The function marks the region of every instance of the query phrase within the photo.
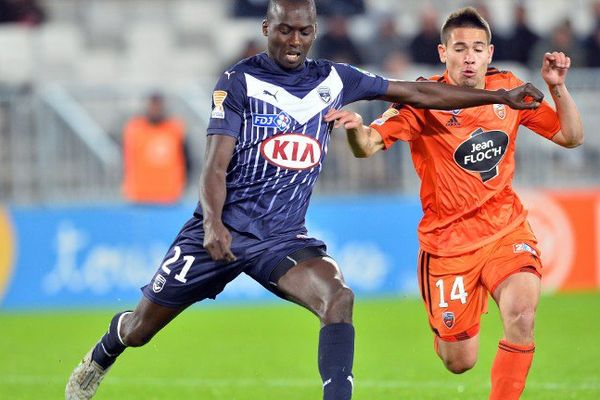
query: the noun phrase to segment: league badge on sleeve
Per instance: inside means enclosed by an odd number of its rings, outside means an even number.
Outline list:
[[[454,325],[455,319],[454,313],[452,312],[444,312],[443,314],[442,312],[442,317],[443,321],[447,328],[451,329]]]
[[[383,113],[381,117],[372,122],[372,124],[377,125],[382,125],[390,118],[399,114],[399,112],[397,109],[392,107],[387,110]]]
[[[213,92],[213,99],[214,107],[211,114],[211,118],[220,119],[225,119],[225,112],[223,104],[227,96],[227,92],[225,91],[217,90]]]

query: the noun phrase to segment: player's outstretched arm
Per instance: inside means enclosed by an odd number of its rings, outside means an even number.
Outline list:
[[[235,261],[236,257],[231,251],[231,234],[222,222],[222,211],[226,196],[226,172],[234,151],[236,139],[226,135],[212,135],[207,138],[205,160],[200,180],[199,194],[203,213],[203,223],[205,236],[204,241],[204,247],[214,260]]]
[[[323,119],[327,122],[335,121],[334,127],[338,128],[343,126],[346,131],[348,143],[355,157],[360,158],[366,158],[371,156],[380,150],[384,148],[384,143],[380,135],[376,130],[372,129],[368,126],[363,125],[363,119],[359,114],[354,112],[343,110],[330,109]]]
[[[541,74],[548,87],[555,104],[561,127],[561,130],[551,139],[556,143],[567,148],[573,148],[583,144],[583,127],[580,116],[575,103],[566,86],[565,81],[566,75],[570,66],[570,58],[561,52],[554,52],[552,53],[545,53],[541,70]]]
[[[390,81],[387,93],[379,99],[410,105],[416,108],[447,109],[458,109],[490,104],[505,104],[515,109],[530,109],[537,108],[543,99],[543,93],[529,83],[508,91],[502,89],[495,91],[490,91],[478,89],[474,89],[434,82],[422,82]]]

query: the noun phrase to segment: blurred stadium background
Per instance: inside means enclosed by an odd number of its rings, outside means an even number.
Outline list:
[[[69,371],[104,329],[113,309],[132,307],[182,223],[190,216],[195,202],[213,86],[221,72],[241,57],[265,49],[259,23],[267,0],[0,0],[0,281],[0,399],[58,398]],[[509,70],[543,88],[538,65],[544,51],[561,50],[574,57],[567,84],[580,109],[585,129],[585,145],[567,152],[523,129],[518,140],[516,186],[531,210],[530,220],[540,240],[546,271],[538,334],[539,352],[525,399],[600,399],[600,354],[593,335],[600,327],[600,135],[600,2],[589,0],[504,0],[469,2],[456,0],[318,0],[320,37],[311,55],[348,61],[380,74],[409,80],[443,71],[430,56],[418,51],[437,43],[436,30],[450,11],[465,5],[476,5],[490,20],[497,49],[496,67]],[[475,371],[459,378],[446,374],[431,353],[431,339],[416,293],[416,226],[420,216],[418,188],[407,146],[398,146],[369,160],[353,160],[342,134],[334,135],[307,221],[311,235],[325,239],[357,295],[357,372],[365,384],[357,388],[357,398],[484,399],[489,367],[500,331],[495,312],[485,319],[481,365]],[[315,351],[317,325],[306,312],[273,301],[274,297],[247,279],[239,279],[225,289],[219,307],[202,305],[161,334],[148,350],[133,353],[114,369],[115,380],[98,398],[181,398],[197,394],[210,399],[318,398]],[[125,203],[122,194],[122,129],[128,118],[141,111],[147,94],[158,90],[165,93],[171,113],[184,120],[194,162],[184,199],[171,206],[142,206]],[[369,120],[387,108],[383,102],[362,102],[351,106]],[[164,365],[181,365],[181,369],[164,375]],[[207,358],[200,367],[188,353]],[[393,352],[378,343],[395,343]]]

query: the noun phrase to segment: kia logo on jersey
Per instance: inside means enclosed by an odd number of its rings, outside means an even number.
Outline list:
[[[310,169],[320,162],[322,152],[320,143],[312,137],[298,134],[278,134],[263,141],[260,146],[261,154],[269,163],[278,167],[294,170],[299,170]]]
[[[508,145],[509,139],[508,135],[504,132],[500,131],[488,131],[478,128],[474,133],[455,150],[454,159],[459,166],[468,171],[480,173],[483,183],[498,175],[498,165],[505,153]]]

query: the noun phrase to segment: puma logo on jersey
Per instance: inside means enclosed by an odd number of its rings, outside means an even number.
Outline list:
[[[277,96],[276,98],[277,92],[274,93],[274,94],[266,90],[263,90],[263,94],[273,97],[275,100],[276,102],[277,100]]]

